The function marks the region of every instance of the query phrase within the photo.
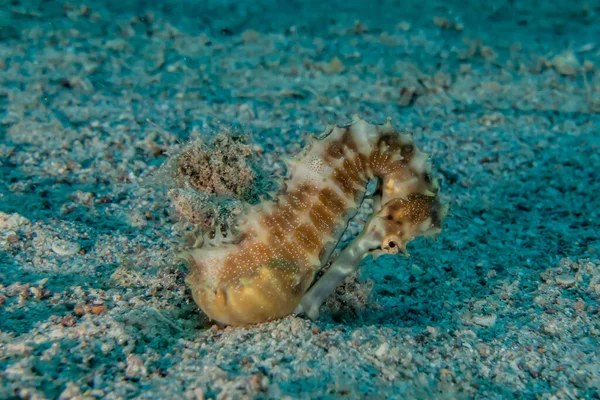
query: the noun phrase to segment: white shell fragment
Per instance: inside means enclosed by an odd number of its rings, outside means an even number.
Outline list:
[[[486,316],[477,316],[473,317],[472,322],[477,325],[484,327],[491,327],[495,325],[497,319],[497,315],[490,315]]]
[[[61,239],[57,239],[52,243],[51,248],[53,252],[61,256],[70,256],[75,254],[80,251],[81,247],[77,242],[66,241]]]
[[[557,275],[555,278],[556,283],[560,285],[567,286],[571,286],[576,283],[575,282],[575,278],[573,275],[569,274],[560,274],[562,275]]]

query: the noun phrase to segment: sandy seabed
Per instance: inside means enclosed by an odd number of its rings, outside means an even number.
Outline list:
[[[592,1],[512,2],[383,1],[377,7],[356,1],[302,2],[167,1],[154,4],[138,1],[0,1],[0,399],[106,399],[379,398],[575,399],[600,397],[600,199],[600,43],[600,5]],[[179,232],[162,189],[148,183],[170,150],[193,138],[208,138],[220,124],[239,126],[260,146],[265,164],[300,150],[308,133],[321,133],[327,123],[345,123],[355,112],[376,123],[391,115],[396,126],[414,131],[415,142],[432,156],[451,213],[437,242],[418,239],[409,246],[411,258],[389,257],[363,261],[362,277],[374,281],[370,299],[360,311],[334,314],[325,307],[316,322],[297,317],[246,328],[218,328],[195,305],[184,283],[185,268],[173,258]]]

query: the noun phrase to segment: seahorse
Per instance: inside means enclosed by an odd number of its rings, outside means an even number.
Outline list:
[[[296,156],[286,161],[287,173],[275,198],[249,207],[239,218],[236,235],[227,242],[214,246],[209,244],[183,252],[191,271],[186,279],[196,303],[212,319],[224,325],[241,326],[278,319],[294,313],[305,313],[311,318],[317,318],[321,304],[367,255],[406,253],[406,244],[418,236],[431,236],[440,232],[447,207],[440,202],[438,181],[431,175],[432,166],[428,155],[416,149],[411,133],[396,131],[389,118],[383,125],[376,125],[355,117],[350,124],[330,126],[318,137],[312,136],[309,144]],[[318,271],[327,264],[351,218],[355,216],[365,196],[368,182],[377,180],[377,188],[373,194],[374,211],[363,230],[342,252],[317,282],[313,282]]]

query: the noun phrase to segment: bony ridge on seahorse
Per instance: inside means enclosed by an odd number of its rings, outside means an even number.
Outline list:
[[[415,148],[411,134],[396,132],[389,118],[384,125],[374,125],[356,117],[349,125],[330,127],[288,163],[288,173],[276,198],[250,207],[240,216],[236,233],[228,242],[215,246],[208,244],[185,252],[180,255],[188,261],[191,272],[186,280],[198,305],[211,318],[226,325],[244,325],[263,322],[302,312],[314,319],[318,317],[319,307],[343,280],[356,269],[366,255],[406,253],[406,244],[418,236],[431,236],[441,231],[441,224],[448,208],[439,201],[439,186],[431,174],[431,166],[427,155]],[[311,286],[317,272],[326,264],[351,219],[357,212],[365,196],[367,185],[374,178],[379,183],[374,194],[374,211],[363,230],[341,253],[322,276]]]

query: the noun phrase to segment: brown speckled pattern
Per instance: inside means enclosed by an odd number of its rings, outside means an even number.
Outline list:
[[[312,282],[316,272],[325,264],[350,219],[360,205],[369,179],[380,178],[384,183],[383,198],[397,196],[386,192],[385,181],[406,182],[409,196],[390,205],[389,213],[405,213],[407,224],[417,224],[430,217],[432,197],[422,194],[431,189],[437,191],[437,185],[429,179],[430,167],[427,158],[415,148],[410,135],[397,133],[389,122],[384,125],[373,125],[358,119],[345,127],[333,127],[319,140],[315,140],[300,154],[288,163],[288,175],[278,197],[273,201],[254,206],[242,217],[239,243],[195,249],[186,254],[192,270],[187,280],[195,300],[207,315],[218,322],[230,325],[242,325],[262,322],[284,317],[293,311]]]

